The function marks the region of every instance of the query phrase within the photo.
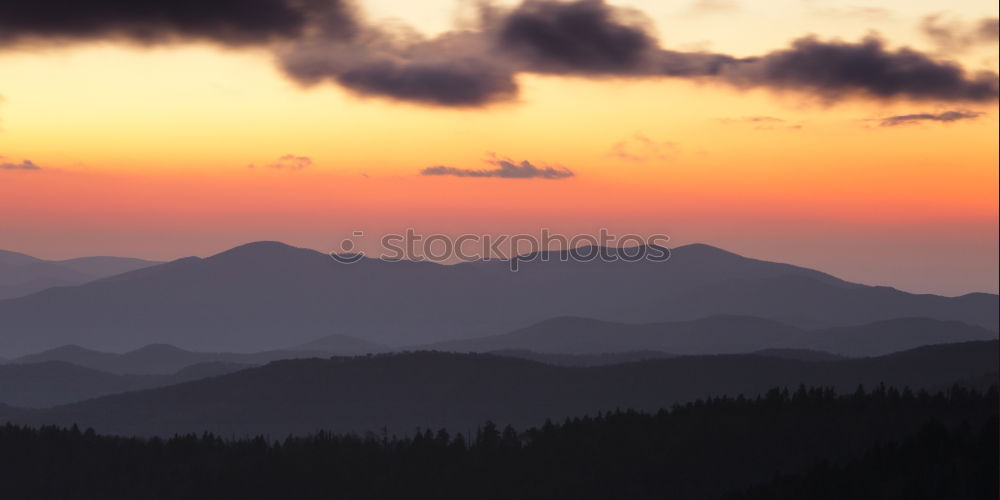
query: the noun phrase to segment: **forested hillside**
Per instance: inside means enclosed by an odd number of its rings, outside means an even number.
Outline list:
[[[635,499],[658,498],[709,499],[750,490],[750,498],[816,498],[802,481],[823,481],[826,498],[905,498],[876,495],[881,491],[912,492],[908,485],[935,484],[934,498],[996,498],[998,444],[995,435],[998,395],[995,385],[986,394],[957,388],[935,395],[887,388],[841,396],[828,389],[773,390],[758,398],[723,398],[700,401],[653,413],[626,411],[570,419],[520,431],[509,427],[501,429],[489,422],[463,433],[415,429],[404,436],[371,433],[364,436],[321,433],[305,437],[269,440],[262,437],[234,441],[208,434],[149,440],[100,436],[91,431],[45,427],[38,430],[9,425],[0,429],[0,476],[8,498],[29,499],[99,498],[104,499],[313,499],[431,498],[436,499]],[[860,496],[836,496],[838,491],[864,491]],[[984,425],[993,426],[994,432],[980,432]],[[929,478],[926,471],[942,471]]]

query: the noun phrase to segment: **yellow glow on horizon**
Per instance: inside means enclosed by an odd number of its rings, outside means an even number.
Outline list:
[[[62,53],[4,55],[0,63],[15,70],[3,89],[12,96],[4,104],[3,155],[30,159],[50,169],[98,172],[238,178],[254,175],[246,165],[264,166],[285,153],[311,157],[315,163],[310,171],[377,177],[415,177],[421,168],[440,164],[464,168],[490,168],[483,161],[489,152],[540,165],[562,165],[576,171],[578,185],[593,181],[640,193],[647,190],[741,192],[741,196],[820,200],[882,198],[902,203],[951,202],[961,211],[990,209],[995,197],[997,115],[986,107],[987,116],[966,123],[878,127],[880,117],[928,110],[925,104],[901,102],[884,105],[857,99],[834,105],[812,102],[800,94],[734,90],[723,86],[664,79],[588,81],[570,78],[522,76],[520,101],[480,110],[442,110],[355,96],[329,84],[306,90],[285,79],[263,54],[223,52],[206,47],[142,50],[97,45]],[[644,161],[626,161],[611,154],[619,142]],[[649,150],[635,138],[640,135],[660,145]],[[782,121],[750,122],[747,118],[764,116]]]

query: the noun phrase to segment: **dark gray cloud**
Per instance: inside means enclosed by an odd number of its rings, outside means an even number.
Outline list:
[[[925,16],[920,23],[921,31],[942,50],[948,52],[962,52],[976,45],[989,44],[995,44],[1000,36],[1000,18],[985,18],[971,24],[940,14]]]
[[[658,42],[651,33],[649,21],[639,12],[631,9],[610,7],[601,0],[580,0],[573,2],[561,2],[545,0],[528,0],[507,13],[496,25],[497,42],[505,52],[518,58],[526,69],[546,73],[631,73],[646,67],[658,50]]]
[[[492,60],[483,35],[477,32],[452,32],[433,38],[427,38],[410,31],[371,27],[349,40],[332,40],[322,35],[306,38],[278,49],[279,61],[286,73],[303,84],[310,85],[329,80],[362,95],[369,95],[433,105],[459,107],[478,106],[515,99],[518,89],[512,69],[506,64]]]
[[[345,36],[354,30],[355,18],[348,5],[341,0],[40,0],[0,2],[0,44],[50,39],[67,41],[103,38],[121,38],[142,43],[157,43],[183,39],[197,39],[237,45],[265,42],[302,36],[310,26],[319,27],[330,33],[338,32]]]
[[[470,107],[515,100],[519,92],[515,75],[522,72],[577,75],[642,76],[701,76],[717,74],[723,65],[737,60],[725,55],[677,52],[660,50],[647,19],[638,11],[610,6],[599,0],[568,2],[530,0],[512,9],[484,8],[480,29],[447,33],[428,39],[410,31],[370,25],[349,39],[331,39],[322,34],[305,37],[278,49],[279,61],[286,73],[307,86],[330,80],[357,93],[439,106]]]
[[[983,113],[969,111],[953,110],[939,113],[922,113],[892,116],[883,118],[879,121],[881,126],[895,126],[930,121],[941,122],[946,123],[958,121],[975,119],[983,115]]]
[[[512,73],[477,59],[462,59],[450,61],[427,61],[386,58],[372,61],[347,69],[335,76],[335,81],[357,93],[379,95],[396,99],[445,106],[480,106],[491,102],[509,100],[517,94],[517,87]]]
[[[669,76],[690,77],[717,75],[725,64],[736,62],[736,58],[718,54],[690,53],[661,50],[647,18],[640,11],[607,5],[603,0],[554,1],[548,0],[528,0],[512,8],[483,6],[481,25],[475,29],[451,32],[430,39],[408,30],[383,26],[367,26],[349,39],[331,39],[320,32],[278,48],[278,59],[286,73],[307,86],[330,80],[361,95],[369,95],[433,105],[456,107],[482,106],[516,99],[518,91],[515,75],[523,72],[591,76]]]
[[[230,45],[261,44],[273,49],[279,64],[289,77],[306,86],[330,81],[358,94],[444,107],[475,107],[517,99],[519,72],[599,77],[677,77],[719,82],[746,88],[755,87],[802,92],[830,101],[860,95],[883,100],[902,98],[914,100],[990,102],[999,95],[996,73],[967,74],[958,63],[938,60],[912,49],[889,50],[878,38],[867,38],[857,43],[802,38],[789,48],[752,58],[738,58],[726,54],[667,50],[660,46],[649,19],[638,10],[610,5],[603,0],[526,0],[512,8],[482,4],[480,25],[428,38],[403,27],[369,23],[345,0],[38,0],[0,3],[0,44],[106,38],[152,43],[191,39],[207,40]]]
[[[529,179],[533,178],[550,179],[563,179],[576,175],[565,167],[538,167],[527,161],[516,163],[508,159],[495,158],[487,162],[496,167],[491,169],[466,169],[444,166],[434,166],[425,168],[421,171],[421,175],[428,176],[445,176],[489,178]]]
[[[967,101],[987,102],[996,99],[999,93],[997,74],[985,72],[968,76],[957,63],[937,61],[920,52],[910,49],[887,50],[879,38],[869,37],[858,43],[838,42],[826,42],[810,37],[795,40],[791,48],[770,53],[764,56],[724,66],[719,76],[738,86],[804,91],[830,101],[857,94],[880,99],[906,98],[914,100]]]
[[[572,3],[548,0],[528,0],[502,15],[493,15],[486,31],[494,36],[497,52],[501,54],[519,71],[562,74],[626,76],[669,76],[686,77],[709,76],[718,74],[725,65],[739,62],[738,58],[722,54],[662,50],[653,34],[652,23],[645,15],[636,10],[608,5],[602,0],[579,0]]]
[[[0,155],[0,170],[25,170],[30,171],[41,170],[41,167],[29,160],[24,160],[20,162],[15,162],[9,161]]]
[[[738,58],[723,54],[663,50],[652,34],[647,20],[639,12],[609,5],[601,0],[579,0],[575,2],[528,0],[495,22],[498,43],[505,56],[514,58],[516,70],[542,73],[685,77],[712,79],[743,87],[759,87],[807,92],[829,101],[860,94],[871,98],[955,101],[990,101],[999,95],[996,73],[967,74],[958,63],[936,60],[927,55],[908,48],[889,50],[879,38],[869,37],[857,43],[821,40],[811,37],[797,39],[790,48],[751,58]]]

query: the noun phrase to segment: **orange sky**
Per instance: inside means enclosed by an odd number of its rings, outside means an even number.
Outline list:
[[[0,247],[50,258],[108,254],[164,259],[209,254],[246,241],[271,238],[328,251],[355,228],[374,233],[415,227],[424,232],[534,232],[543,226],[567,233],[592,232],[604,226],[613,232],[666,233],[678,244],[701,241],[753,256],[815,267],[848,279],[916,291],[955,294],[998,289],[998,104],[965,104],[851,99],[831,105],[802,94],[736,90],[719,85],[667,79],[596,79],[518,75],[521,90],[517,101],[478,109],[451,110],[358,97],[330,84],[305,89],[283,77],[267,51],[223,49],[193,44],[144,49],[101,42],[63,47],[0,51],[0,163],[32,160],[41,170],[0,170]],[[752,37],[776,16],[815,20],[813,31],[781,27],[785,41],[810,31],[853,38],[876,24],[858,19],[815,21],[816,13],[752,12],[748,4],[716,22],[682,9],[669,12],[638,1],[651,12],[665,41],[699,44],[697,26],[721,26],[705,35],[714,50],[763,52],[778,43]],[[420,169],[436,165],[483,169],[490,154],[573,170],[568,180],[420,177]],[[920,16],[935,12],[930,4],[885,2],[892,19],[882,31],[899,44],[925,44],[912,28]],[[882,117],[957,109],[984,113],[972,120],[881,127]],[[996,70],[996,45],[953,55],[971,68]],[[269,168],[282,155],[308,156],[312,164],[300,170]],[[402,10],[394,15],[439,31],[445,21]],[[975,20],[979,2],[959,2],[951,15]],[[745,48],[738,34],[770,46]],[[764,116],[782,121],[751,122],[746,118]],[[728,23],[743,26],[742,32],[722,29]],[[685,27],[671,33],[665,23]]]

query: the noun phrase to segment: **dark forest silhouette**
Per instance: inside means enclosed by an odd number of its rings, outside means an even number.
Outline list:
[[[997,475],[998,465],[998,420],[993,418],[979,428],[967,425],[952,429],[935,422],[928,423],[915,434],[899,442],[880,443],[860,457],[839,464],[823,461],[798,474],[781,475],[768,484],[755,486],[743,493],[727,496],[724,500],[768,500],[785,499],[838,500],[842,499],[927,500],[947,499],[956,500],[991,499],[999,497]]]
[[[370,433],[364,436],[321,433],[305,437],[230,439],[209,434],[179,436],[165,440],[99,436],[91,430],[48,428],[32,429],[11,425],[0,429],[0,475],[7,498],[32,499],[65,498],[191,499],[202,498],[371,498],[500,499],[715,498],[724,494],[753,498],[827,498],[841,491],[864,492],[856,498],[897,498],[921,484],[935,485],[920,498],[996,498],[998,445],[996,437],[998,396],[996,384],[985,393],[958,388],[936,395],[884,387],[837,396],[832,389],[774,389],[758,398],[719,398],[695,402],[654,413],[618,411],[596,416],[574,418],[521,431],[488,423],[463,433],[417,429],[405,436]],[[814,477],[827,496],[803,496]]]

